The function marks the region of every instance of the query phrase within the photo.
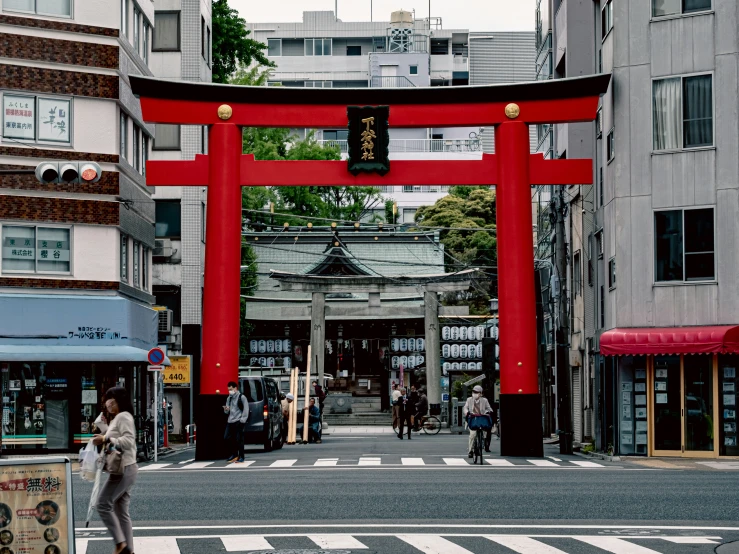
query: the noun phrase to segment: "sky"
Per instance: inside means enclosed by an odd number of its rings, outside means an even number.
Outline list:
[[[370,20],[370,3],[375,21],[389,21],[391,12],[401,9],[411,10],[415,9],[416,18],[427,18],[429,13],[429,0],[230,0],[229,5],[237,11],[248,23],[273,22],[302,22],[302,11],[333,11],[337,1],[339,19],[345,22]],[[441,17],[444,29],[468,29],[472,31],[534,31],[535,9],[535,0],[431,0],[431,17]]]

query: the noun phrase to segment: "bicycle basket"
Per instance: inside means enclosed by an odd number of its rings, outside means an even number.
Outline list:
[[[489,430],[493,428],[492,420],[491,416],[487,415],[474,415],[469,418],[468,425],[469,429],[474,430]]]

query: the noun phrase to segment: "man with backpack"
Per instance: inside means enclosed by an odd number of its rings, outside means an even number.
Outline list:
[[[248,401],[244,395],[240,393],[236,382],[231,381],[228,384],[229,395],[225,406],[223,406],[224,412],[228,414],[228,419],[224,439],[229,442],[232,453],[228,458],[227,462],[244,463],[244,431],[249,413]]]

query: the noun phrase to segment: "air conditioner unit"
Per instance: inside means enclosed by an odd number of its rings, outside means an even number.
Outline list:
[[[153,257],[159,257],[170,258],[174,253],[171,240],[167,239],[156,239],[155,242],[155,246],[153,250]]]
[[[173,314],[172,310],[166,309],[158,312],[158,332],[163,334],[166,333],[170,333],[172,329],[172,320]]]

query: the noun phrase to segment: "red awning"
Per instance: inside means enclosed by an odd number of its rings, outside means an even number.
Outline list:
[[[600,340],[600,353],[606,355],[704,354],[715,353],[739,353],[739,326],[704,326],[700,327],[642,328],[618,328],[610,330],[602,334]]]

